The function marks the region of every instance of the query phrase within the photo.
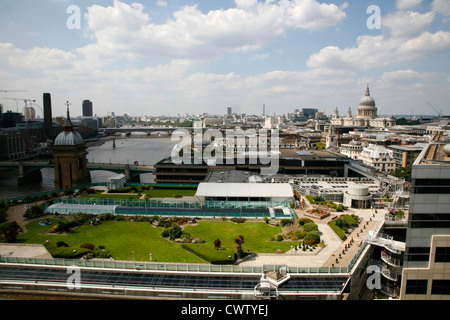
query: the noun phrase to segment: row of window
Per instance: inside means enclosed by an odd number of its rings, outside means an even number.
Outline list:
[[[411,218],[410,227],[413,228],[450,228],[450,214],[418,214],[414,213],[416,214],[411,214]]]
[[[412,247],[408,249],[407,260],[409,261],[429,261],[430,249],[429,247]],[[438,247],[436,248],[435,257],[435,261],[433,262],[442,263],[446,263],[450,262],[450,247]]]
[[[450,194],[450,179],[416,179],[413,181],[414,193],[417,194]]]
[[[405,294],[423,295],[427,294],[428,284],[428,280],[418,279],[420,280],[407,280],[406,283]],[[431,295],[450,295],[450,280],[432,280]]]

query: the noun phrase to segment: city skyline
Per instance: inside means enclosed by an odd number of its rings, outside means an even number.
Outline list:
[[[377,105],[378,114],[397,114],[436,115],[436,110],[448,115],[450,92],[450,5],[444,0],[412,0],[378,1],[375,8],[369,8],[373,3],[369,1],[258,1],[254,0],[218,1],[113,1],[99,0],[87,3],[76,0],[57,0],[33,1],[21,0],[1,2],[0,27],[4,31],[0,37],[0,90],[27,90],[20,93],[2,93],[1,97],[34,99],[42,107],[42,93],[52,93],[53,115],[64,115],[66,100],[72,102],[71,115],[82,115],[82,100],[93,101],[94,114],[103,115],[110,113],[131,115],[225,114],[230,106],[235,113],[262,114],[264,104],[268,114],[281,114],[304,108],[315,108],[330,116],[337,105],[342,115],[349,106],[355,111],[368,83]],[[15,101],[1,100],[6,110],[17,110]],[[377,27],[377,7],[381,24]]]

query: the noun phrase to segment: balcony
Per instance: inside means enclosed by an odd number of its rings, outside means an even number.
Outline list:
[[[393,256],[386,252],[382,252],[381,255],[381,257],[382,261],[383,261],[390,266],[395,267],[400,267],[401,263],[401,261],[400,260],[393,257]]]
[[[399,278],[399,275],[396,273],[391,271],[387,266],[383,265],[382,267],[381,265],[381,273],[383,276],[389,280],[396,282]]]

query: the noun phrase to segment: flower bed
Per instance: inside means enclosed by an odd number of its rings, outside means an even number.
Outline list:
[[[309,216],[314,218],[323,219],[329,216],[330,214],[328,210],[325,210],[321,208],[314,208],[316,209],[307,210],[305,213],[306,216]]]

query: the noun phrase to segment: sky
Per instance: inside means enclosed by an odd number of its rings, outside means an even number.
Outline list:
[[[344,116],[350,106],[354,115],[368,84],[380,115],[427,115],[450,114],[450,0],[380,0],[376,1],[310,0],[77,0],[1,0],[0,6],[0,102],[6,110],[21,110],[25,102],[10,99],[34,99],[37,115],[42,115],[43,93],[52,93],[53,116],[65,115],[68,100],[72,116],[82,115],[82,100],[92,100],[95,114],[105,116],[113,112],[117,115],[146,116],[201,114],[224,115],[230,106],[235,113],[262,115],[264,104],[268,114],[280,115],[304,108],[315,108],[330,116],[337,106],[340,114]]]

